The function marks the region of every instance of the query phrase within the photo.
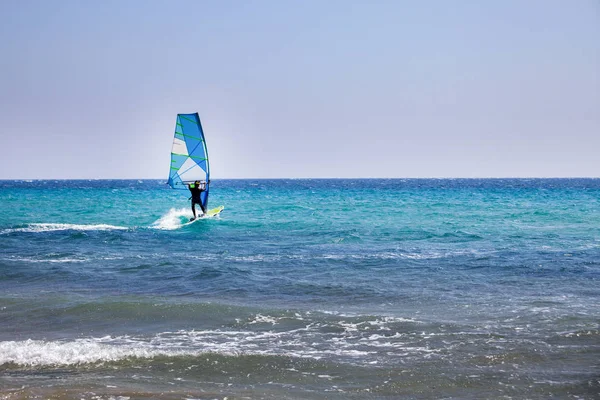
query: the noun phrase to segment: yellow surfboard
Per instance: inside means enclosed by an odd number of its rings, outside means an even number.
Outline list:
[[[205,217],[212,217],[217,215],[224,210],[224,206],[222,205],[220,206],[207,211]]]
[[[217,207],[207,211],[206,214],[202,215],[195,219],[191,218],[189,222],[183,225],[188,225],[194,222],[202,219],[214,217],[218,215],[224,210],[224,206],[220,206],[218,207]]]

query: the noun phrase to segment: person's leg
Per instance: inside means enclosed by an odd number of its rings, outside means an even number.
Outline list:
[[[196,219],[196,215],[195,204],[193,200],[192,202],[192,207],[193,215],[194,219]]]

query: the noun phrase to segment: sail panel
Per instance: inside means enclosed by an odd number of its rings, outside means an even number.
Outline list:
[[[172,150],[172,154],[179,155],[188,156],[187,146],[185,142],[177,137],[176,135],[173,142]]]

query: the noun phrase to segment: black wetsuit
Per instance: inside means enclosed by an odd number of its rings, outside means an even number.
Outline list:
[[[199,185],[191,185],[190,184],[189,189],[192,195],[192,200],[191,198],[192,206],[193,209],[195,204],[199,204],[204,214],[205,213],[206,213],[205,207],[202,203],[201,198],[201,193],[205,190],[203,185],[201,184]]]

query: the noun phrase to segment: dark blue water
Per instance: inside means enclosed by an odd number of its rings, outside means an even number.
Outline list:
[[[171,190],[161,181],[0,181],[0,391],[18,398],[249,398],[597,398],[600,389],[600,179],[370,180],[213,180],[209,207],[226,206],[220,216],[187,223],[191,215],[186,192]]]

